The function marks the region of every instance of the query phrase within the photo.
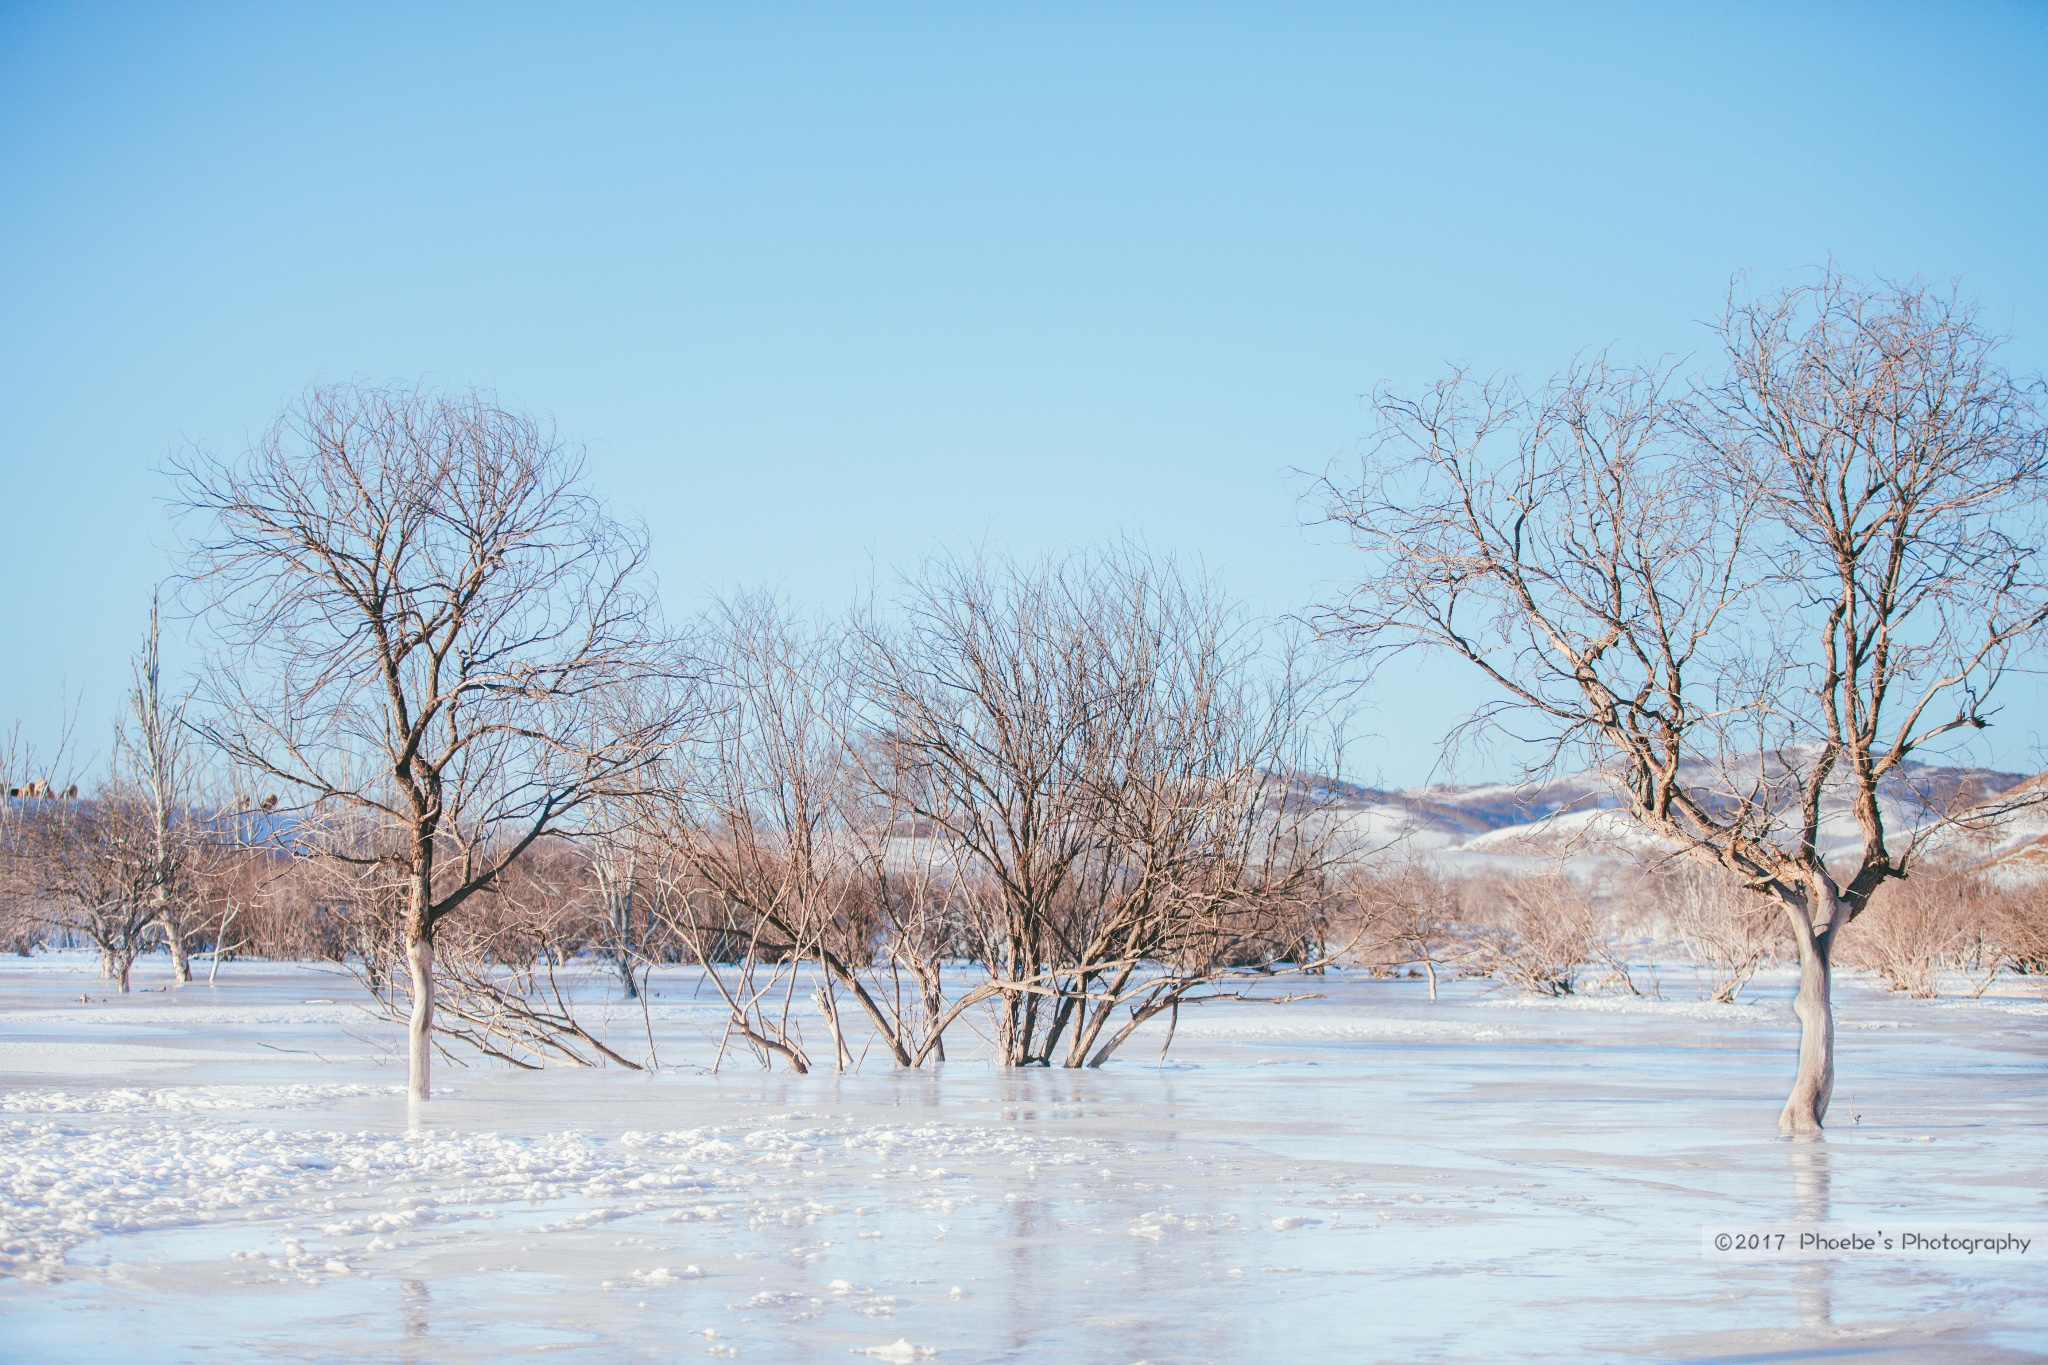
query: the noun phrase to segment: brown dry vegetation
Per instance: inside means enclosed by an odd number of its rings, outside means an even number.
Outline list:
[[[696,870],[716,865],[673,855],[644,857],[624,923],[601,881],[594,844],[546,839],[525,851],[445,940],[441,1038],[515,1064],[646,1065],[654,1057],[597,1037],[571,999],[570,984],[601,974],[639,985],[655,964],[701,965],[733,1003],[728,1050],[797,1069],[851,1064],[840,1014],[852,985],[869,993],[875,1011],[913,1045],[942,1057],[944,1027],[961,1013],[938,985],[941,964],[978,961],[1000,902],[984,878],[915,862],[925,839],[899,838],[893,856],[866,862],[852,856],[819,877],[803,919],[761,894],[743,895]],[[1674,990],[1671,963],[1690,965],[1691,980],[1678,988],[1712,1001],[1734,1001],[1758,969],[1794,960],[1780,916],[1734,883],[1692,867],[1611,868],[1595,881],[1542,873],[1447,876],[1420,862],[1344,869],[1305,892],[1230,900],[1175,917],[1154,948],[1164,980],[1223,982],[1230,972],[1315,964],[1327,954],[1374,974],[1427,976],[1434,999],[1439,979],[1487,978],[1506,990],[1543,995]],[[213,974],[240,958],[328,961],[351,970],[394,1021],[409,1014],[402,928],[404,887],[363,840],[356,863],[223,839],[181,889],[183,922],[196,973]],[[4,826],[0,931],[11,951],[97,945],[117,980],[124,962],[166,947],[142,900],[145,878],[106,845],[121,810],[117,792],[13,804]],[[2048,893],[2002,884],[1976,870],[1931,864],[1887,888],[1842,937],[1840,960],[1918,998],[1937,994],[1943,973],[1965,973],[1968,989],[1980,993],[1999,975],[2048,973]],[[806,1037],[787,987],[796,967],[822,960],[830,987],[817,1003],[831,1037]],[[1094,903],[1085,891],[1046,906],[1047,934],[1070,937]],[[775,861],[764,857],[754,875],[773,880]]]
[[[1794,961],[1793,944],[1775,909],[1727,878],[1687,866],[1612,869],[1597,880],[1581,881],[1556,873],[1448,876],[1414,862],[1349,871],[1338,883],[1330,905],[1331,933],[1352,942],[1346,960],[1383,975],[1404,971],[1429,977],[1433,999],[1439,974],[1488,977],[1515,991],[1546,995],[1666,989],[1649,970],[1674,961],[1691,967],[1692,986],[1701,999],[1732,1003],[1759,969]],[[2006,885],[1977,870],[1933,865],[1889,886],[1841,940],[1842,965],[1871,972],[1896,990],[1923,997],[1937,994],[1941,972],[1966,973],[1979,993],[2001,972],[2035,975],[2048,970],[2048,887]]]

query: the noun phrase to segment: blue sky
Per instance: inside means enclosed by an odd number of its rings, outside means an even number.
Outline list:
[[[1852,271],[1959,281],[2014,338],[2008,361],[2031,371],[2048,359],[2048,6],[592,5],[361,5],[0,6],[0,550],[0,719],[47,746],[68,692],[84,752],[101,751],[171,538],[157,466],[183,444],[238,449],[310,380],[358,377],[486,385],[588,444],[599,490],[648,527],[671,613],[721,589],[766,583],[823,606],[935,548],[981,541],[1029,552],[1123,534],[1199,559],[1262,612],[1297,611],[1343,583],[1348,554],[1301,523],[1299,477],[1356,448],[1374,386],[1425,381],[1448,359],[1540,376],[1588,344],[1644,356],[1695,352],[1735,270],[1772,285],[1831,255]],[[1352,769],[1399,784],[1427,776],[1441,732],[1483,694],[1447,665],[1416,665],[1374,695]],[[1977,756],[2034,767],[2048,712],[2027,692]]]

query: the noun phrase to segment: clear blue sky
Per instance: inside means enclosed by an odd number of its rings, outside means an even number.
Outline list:
[[[7,5],[0,8],[0,476],[0,718],[47,745],[69,688],[86,751],[102,751],[154,583],[168,570],[160,462],[183,442],[235,449],[313,378],[417,379],[488,386],[588,443],[600,491],[649,527],[669,609],[682,615],[711,590],[762,583],[835,605],[869,572],[974,539],[1027,551],[1127,533],[1200,559],[1262,611],[1298,610],[1344,578],[1347,554],[1299,526],[1297,467],[1317,469],[1356,446],[1373,386],[1427,379],[1448,359],[1540,375],[1590,343],[1646,355],[1695,350],[1734,270],[1771,284],[1832,254],[1851,270],[1960,281],[2016,339],[2009,360],[2033,370],[2048,356],[2048,5],[952,5]],[[1392,681],[1377,697],[1353,770],[1400,784],[1430,772],[1436,738],[1479,693],[1445,664]],[[2022,700],[1979,757],[2032,767],[2047,710]]]

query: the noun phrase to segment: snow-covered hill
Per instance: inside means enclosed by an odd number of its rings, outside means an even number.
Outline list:
[[[1558,774],[1528,783],[1471,785],[1434,784],[1390,791],[1323,781],[1314,790],[1343,820],[1344,839],[1354,856],[1377,859],[1422,858],[1446,871],[1473,872],[1550,863],[1654,857],[1664,844],[1617,809],[1622,803],[1612,783],[1600,772]],[[1945,850],[1970,861],[1991,861],[2019,876],[2048,876],[2048,775],[2034,777],[1988,769],[1908,762],[1886,783],[1883,801],[1888,828],[1900,835],[1937,824],[1963,811],[1977,816],[1935,836]],[[1824,797],[1821,845],[1830,854],[1851,852],[1860,837],[1843,788]],[[1702,770],[1692,778],[1702,790],[1713,790],[1711,775]],[[1766,784],[1782,776],[1782,768],[1772,763],[1762,775]]]

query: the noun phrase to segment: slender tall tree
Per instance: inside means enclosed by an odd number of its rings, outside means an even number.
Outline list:
[[[190,955],[187,926],[191,906],[185,876],[196,832],[189,807],[188,739],[182,699],[168,700],[163,695],[160,648],[160,593],[152,593],[148,631],[133,663],[128,715],[120,729],[117,749],[127,765],[135,799],[147,813],[149,836],[147,905],[172,960],[174,982],[181,985],[190,982]]]

